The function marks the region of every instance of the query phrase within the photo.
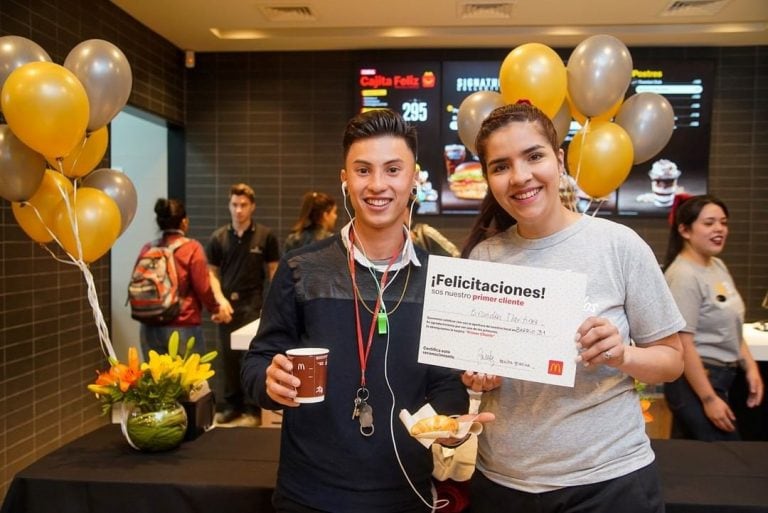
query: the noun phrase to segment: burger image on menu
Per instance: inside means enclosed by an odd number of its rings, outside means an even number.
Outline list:
[[[448,177],[449,187],[453,194],[459,199],[476,200],[480,200],[485,197],[487,189],[487,184],[482,174],[481,164],[476,161],[468,161],[457,165],[452,175]]]

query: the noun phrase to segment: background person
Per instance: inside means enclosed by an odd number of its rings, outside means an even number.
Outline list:
[[[185,344],[190,337],[194,337],[197,343],[204,347],[204,335],[201,325],[201,315],[203,306],[212,314],[216,314],[217,322],[225,322],[230,319],[226,310],[220,311],[220,303],[226,302],[222,296],[216,297],[210,283],[206,257],[203,247],[197,240],[189,239],[174,252],[174,259],[177,272],[179,294],[181,301],[179,314],[169,324],[161,325],[140,324],[140,342],[145,359],[151,348],[163,355],[167,350],[169,337],[175,331],[179,332],[181,344]],[[184,237],[189,228],[189,221],[184,204],[181,200],[160,198],[156,201],[154,209],[158,227],[162,231],[161,244],[168,247],[180,238]],[[141,248],[139,255],[143,254],[154,242],[149,242]]]
[[[337,218],[337,208],[335,199],[322,192],[306,192],[303,197],[299,216],[285,242],[284,249],[286,253],[291,250],[331,236],[335,227]]]
[[[224,374],[224,404],[216,418],[217,423],[226,424],[240,417],[246,410],[244,394],[240,382],[240,365],[243,352],[231,349],[230,336],[233,331],[259,318],[262,306],[265,287],[274,274],[280,257],[278,241],[269,228],[253,221],[252,217],[256,207],[254,190],[246,184],[240,183],[231,186],[228,206],[232,221],[214,231],[206,248],[212,285],[224,298],[224,310],[231,313],[231,322],[219,324],[219,333]]]
[[[341,171],[342,191],[354,210],[354,218],[335,236],[284,255],[272,284],[259,330],[245,358],[242,375],[245,389],[264,409],[283,409],[280,462],[273,504],[277,512],[393,513],[430,512],[432,453],[411,436],[396,416],[403,407],[413,414],[428,401],[439,412],[447,414],[467,412],[468,395],[456,371],[417,363],[427,254],[413,245],[403,220],[416,179],[417,136],[414,128],[404,122],[400,115],[388,110],[375,110],[358,115],[348,123],[343,139],[344,167]],[[284,353],[290,348],[316,346],[330,348],[324,402],[300,405],[294,401],[298,379],[289,374],[292,367]],[[352,416],[356,398],[364,397],[372,411],[372,424],[366,427],[361,417]]]
[[[711,441],[740,439],[735,415],[728,403],[731,388],[740,366],[744,368],[748,391],[746,407],[756,408],[763,400],[763,385],[758,366],[743,339],[744,303],[724,262],[716,256],[723,251],[728,235],[728,209],[722,201],[711,195],[692,196],[674,205],[665,270],[665,277],[687,325],[680,334],[685,350],[685,375],[664,387],[665,398],[673,416],[672,437]]]
[[[674,380],[682,371],[681,347],[677,333],[684,325],[650,247],[634,232],[623,225],[573,212],[561,203],[559,191],[560,175],[566,171],[556,131],[548,117],[531,104],[516,104],[497,108],[483,121],[475,142],[489,190],[465,248],[473,259],[586,273],[585,319],[576,331],[577,367],[573,388],[470,373],[465,373],[463,382],[482,394],[482,409],[495,413],[498,420],[487,425],[479,439],[478,465],[471,482],[472,513],[507,511],[558,511],[646,513],[664,511],[654,459],[634,385],[634,378],[647,383]]]

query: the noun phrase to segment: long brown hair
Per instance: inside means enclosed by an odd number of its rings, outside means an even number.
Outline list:
[[[555,153],[559,147],[557,133],[550,119],[538,108],[528,103],[518,103],[500,107],[493,110],[482,123],[476,138],[476,149],[482,168],[483,176],[487,178],[487,145],[489,137],[498,130],[512,123],[528,122],[533,124],[536,128],[547,140]],[[496,234],[504,231],[516,224],[516,220],[503,209],[489,190],[482,202],[478,216],[462,249],[461,256],[466,259],[474,247],[484,240]]]
[[[322,223],[323,215],[332,209],[336,204],[336,200],[324,192],[306,192],[303,197],[302,204],[299,216],[292,228],[292,232],[297,233],[307,230],[316,230],[322,227]]]

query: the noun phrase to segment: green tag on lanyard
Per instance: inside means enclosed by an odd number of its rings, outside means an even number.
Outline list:
[[[387,314],[384,312],[379,312],[377,315],[378,334],[387,334],[387,324],[388,326],[387,318]]]

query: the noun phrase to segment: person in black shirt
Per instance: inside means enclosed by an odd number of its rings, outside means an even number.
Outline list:
[[[229,423],[241,416],[245,409],[244,395],[240,383],[240,365],[243,352],[231,349],[230,336],[232,332],[260,317],[266,285],[275,273],[280,256],[278,240],[268,227],[253,222],[252,217],[255,210],[255,193],[250,186],[241,183],[231,186],[228,206],[231,216],[231,223],[214,230],[206,249],[212,286],[219,297],[223,296],[226,300],[222,308],[231,313],[232,322],[219,324],[222,359],[224,370],[224,404],[215,421],[220,424]]]

